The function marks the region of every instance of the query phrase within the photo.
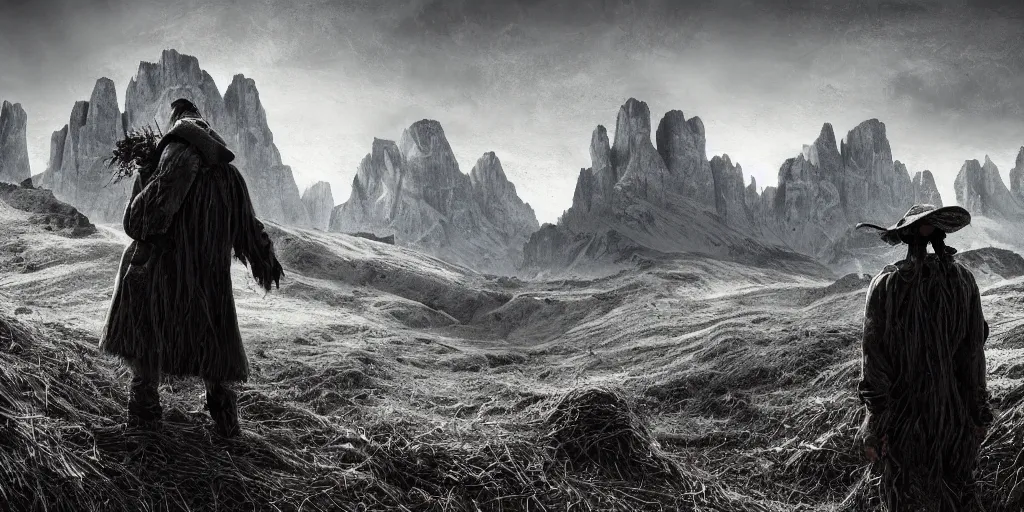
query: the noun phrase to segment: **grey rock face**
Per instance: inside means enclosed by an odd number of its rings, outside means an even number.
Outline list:
[[[686,120],[682,111],[673,110],[666,113],[659,124],[656,134],[657,149],[673,178],[673,187],[680,191],[684,197],[689,197],[713,210],[719,210],[712,168],[708,164],[706,152],[706,142],[704,126],[699,116]]]
[[[886,134],[884,124],[876,119],[871,119],[860,124],[848,133],[846,140],[841,145],[841,152],[844,166],[843,183],[844,197],[844,210],[854,218],[860,218],[875,214],[872,206],[880,201],[890,207],[893,201],[895,174],[890,146]]]
[[[987,217],[1014,220],[1024,218],[1024,205],[1020,204],[1004,183],[995,164],[986,155],[984,166],[976,160],[969,160],[965,162],[955,180],[954,185],[958,203],[973,214]]]
[[[302,195],[302,201],[306,209],[313,227],[324,231],[328,230],[330,221],[331,213],[335,205],[330,185],[328,182],[320,181],[305,189]]]
[[[620,177],[616,186],[631,197],[643,199],[655,205],[665,205],[667,193],[671,191],[672,181],[664,161],[652,143],[651,134],[650,112],[647,103],[630,98],[619,110],[614,141],[612,148],[612,164],[616,169],[616,175]]]
[[[915,192],[910,174],[906,166],[900,161],[896,160],[893,164],[893,170],[894,174],[892,184],[892,200],[891,204],[893,208],[906,210],[911,206],[915,196]]]
[[[186,98],[195,104],[206,119],[220,132],[225,131],[226,113],[223,98],[211,76],[205,71],[201,69],[197,57],[181,54],[174,49],[163,51],[158,62],[140,62],[136,76],[130,80],[126,92],[126,126],[130,129],[137,129],[148,126],[167,131],[171,111],[170,103],[179,98]]]
[[[1010,172],[1010,190],[1019,203],[1024,204],[1024,146],[1022,146],[1017,156],[1014,168]]]
[[[849,227],[843,192],[845,184],[843,159],[837,147],[833,127],[828,123],[824,123],[815,142],[802,148],[801,154],[784,162],[779,171],[778,186],[770,200],[764,198],[772,214],[761,216],[762,222],[771,226],[788,245],[807,254],[818,256],[822,250],[839,237]]]
[[[236,155],[235,164],[246,179],[257,215],[286,224],[303,227],[312,225],[302,201],[290,167],[282,164],[280,153],[273,140],[254,80],[237,73],[224,95],[226,133],[224,137]]]
[[[610,204],[614,196],[614,189],[618,180],[617,169],[612,163],[612,154],[609,140],[605,126],[598,125],[593,132],[590,147],[590,154],[592,162],[592,168],[582,169],[574,194],[573,202],[576,212],[588,212],[596,208],[603,208]]]
[[[484,215],[494,229],[489,232],[488,236],[496,236],[498,243],[513,248],[520,248],[539,227],[535,213],[531,206],[520,199],[514,185],[507,179],[500,161],[494,152],[488,152],[481,157],[471,171],[470,178],[476,202],[480,205]],[[509,257],[515,259],[516,249]]]
[[[602,157],[605,131],[599,126],[592,138],[591,150],[594,167],[581,170],[572,206],[561,218],[557,225],[547,225],[532,237],[524,248],[526,270],[543,272],[549,268],[571,269],[583,261],[599,259],[603,263],[615,264],[676,252],[700,252],[760,265],[773,261],[816,267],[805,258],[758,237],[759,227],[752,225],[752,211],[748,204],[756,204],[756,211],[762,211],[763,198],[758,196],[755,186],[745,187],[742,168],[726,157],[717,157],[711,162],[705,160],[704,127],[699,118],[686,119],[679,111],[669,112],[659,125],[657,150],[651,142],[650,113],[646,104],[631,97],[619,110],[609,172]],[[602,176],[618,178],[608,198],[602,184]],[[775,192],[765,192],[771,198]]]
[[[903,214],[911,205],[922,200],[942,204],[931,173],[919,174],[917,181],[912,180],[906,166],[898,161],[893,161],[884,123],[872,118],[860,124],[849,132],[837,151],[833,127],[825,122],[816,141],[803,149],[800,155],[786,161],[780,169],[778,190],[774,198],[774,214],[763,217],[789,246],[827,262],[835,263],[852,255],[850,241],[856,238],[849,231],[861,221],[887,225]]]
[[[392,141],[374,138],[370,153],[364,157],[353,180],[352,191],[349,200],[333,209],[328,230],[348,233],[364,229],[371,231],[382,230],[392,230],[390,222],[399,212],[403,190],[401,184],[404,161],[396,143]]]
[[[37,181],[40,186],[51,188],[57,198],[75,206],[96,222],[115,223],[121,220],[131,180],[115,185],[109,183],[111,171],[102,160],[109,157],[116,141],[128,129],[152,128],[167,131],[172,101],[182,97],[191,100],[211,124],[225,139],[237,157],[234,163],[245,177],[257,215],[262,219],[303,227],[310,226],[310,218],[302,201],[290,167],[283,164],[271,132],[253,80],[237,74],[223,98],[210,75],[201,69],[197,58],[166,49],[157,63],[141,62],[136,75],[128,84],[125,101],[127,111],[120,113],[113,82],[106,78],[99,79],[89,101],[75,103],[68,125],[52,134],[49,167]]]
[[[595,179],[595,194],[599,201],[608,201],[612,196],[615,185],[618,181],[618,176],[615,168],[612,164],[611,147],[605,126],[598,125],[593,132],[590,147],[590,154],[592,162],[592,173]]]
[[[483,154],[469,175],[462,173],[440,124],[432,120],[420,120],[404,131],[399,143],[381,139],[374,139],[371,151],[360,163],[349,200],[333,209],[329,229],[338,232],[369,232],[379,236],[394,235],[394,243],[424,251],[437,257],[486,272],[510,273],[522,262],[522,246],[539,226],[532,208],[518,198],[515,187],[507,178],[497,156],[492,153]]]
[[[752,175],[750,178],[750,184],[744,189],[744,201],[748,212],[754,220],[764,214],[761,212],[760,196],[758,190],[756,179]]]
[[[779,184],[774,196],[771,210],[773,215],[765,217],[779,225],[778,234],[792,247],[805,253],[817,256],[823,249],[849,227],[846,215],[842,207],[842,195],[833,182],[827,179],[821,169],[808,160],[802,155],[789,159],[781,166],[779,173]]]
[[[127,180],[117,184],[111,183],[112,172],[105,160],[110,157],[116,141],[124,132],[121,114],[113,81],[106,77],[98,79],[89,100],[75,102],[68,124],[52,134],[49,165],[42,178],[40,186],[51,189],[56,199],[72,205],[95,222],[104,223],[120,222],[123,214],[131,184]]]
[[[770,253],[782,258],[794,251],[828,262],[856,265],[861,252],[875,249],[862,247],[852,230],[858,221],[890,224],[916,202],[942,203],[931,172],[919,173],[915,182],[904,164],[893,159],[884,124],[876,118],[863,122],[849,132],[846,139],[838,144],[832,125],[824,123],[816,140],[780,167],[778,187],[768,187],[759,193],[755,179],[745,186],[742,168],[724,156],[706,160],[704,125],[698,117],[687,120],[680,110],[665,114],[657,130],[657,159],[650,154],[650,114],[646,104],[631,98],[619,110],[609,170],[600,141],[607,138],[602,127],[595,131],[591,147],[593,166],[580,172],[572,206],[555,225],[546,226],[526,246],[527,264],[543,268],[547,258],[555,258],[554,265],[594,251],[583,247],[629,248],[635,255],[639,249],[665,253],[698,251],[739,260],[767,261]],[[608,178],[617,179],[609,198],[605,183]],[[605,243],[608,232],[624,243]]]
[[[928,169],[924,171],[916,173],[913,179],[912,185],[913,191],[913,200],[915,204],[931,204],[939,207],[943,206],[942,200],[937,188],[933,175]]]
[[[19,103],[11,103],[7,101],[3,101],[0,111],[0,182],[18,183],[31,176],[31,172],[28,157],[26,132],[27,126],[27,114]]]
[[[746,205],[747,201],[742,168],[739,164],[734,165],[728,155],[713,157],[710,162],[710,166],[714,180],[714,194],[718,215],[731,227],[747,232],[751,230],[751,218]]]
[[[30,213],[29,222],[33,224],[41,225],[43,229],[74,238],[88,236],[96,232],[95,226],[83,215],[73,207],[55,198],[52,191],[23,185],[17,186],[5,183],[0,183],[0,200],[8,204],[13,208]]]

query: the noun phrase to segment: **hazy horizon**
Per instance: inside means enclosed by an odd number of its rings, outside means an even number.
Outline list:
[[[223,93],[235,73],[254,79],[284,164],[292,166],[300,192],[316,181],[329,181],[337,204],[348,199],[355,170],[375,138],[398,140],[403,129],[422,118],[439,120],[465,174],[486,151],[495,151],[522,199],[532,204],[540,222],[553,222],[570,204],[580,168],[590,167],[589,136],[598,123],[613,135],[618,108],[631,96],[649,104],[653,131],[666,111],[677,109],[704,120],[708,156],[726,153],[763,187],[776,184],[779,166],[816,138],[823,123],[832,123],[838,140],[860,122],[874,117],[885,123],[894,158],[914,172],[932,170],[945,204],[954,204],[953,180],[965,160],[991,158],[1005,180],[1024,141],[1024,33],[1020,5],[939,1],[870,2],[856,8],[837,2],[731,0],[711,6],[656,0],[593,3],[586,10],[567,0],[364,2],[301,1],[287,6],[237,1],[210,6],[194,0],[181,7],[158,2],[64,1],[10,3],[0,17],[0,99],[22,104],[28,114],[28,143],[33,175],[46,169],[51,133],[67,123],[74,101],[87,100],[98,77],[113,79],[122,111],[126,86],[142,61],[156,62],[164,48],[195,56]]]

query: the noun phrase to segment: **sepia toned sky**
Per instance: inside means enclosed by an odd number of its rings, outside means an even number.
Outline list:
[[[0,0],[0,99],[21,103],[29,115],[28,140],[33,174],[45,170],[51,133],[67,123],[74,101],[88,98],[96,79],[105,75],[115,81],[123,109],[125,88],[141,61],[156,61],[167,47],[196,56],[223,92],[236,72],[255,80],[283,160],[294,169],[300,191],[317,180],[330,181],[336,202],[346,201],[359,160],[368,152],[373,138],[397,139],[412,122],[426,118],[440,121],[465,173],[485,151],[495,151],[521,196],[533,206],[541,222],[553,222],[570,204],[580,167],[589,167],[589,136],[598,123],[613,131],[618,108],[631,96],[649,103],[654,127],[668,109],[700,116],[706,126],[708,155],[727,153],[763,186],[776,184],[779,165],[815,139],[823,122],[831,122],[839,138],[861,121],[876,117],[885,123],[894,155],[913,172],[932,169],[946,204],[954,203],[953,180],[964,160],[991,157],[1006,176],[1024,139],[1024,1],[895,0],[852,2],[833,0],[604,1],[536,0],[366,0],[226,1]]]

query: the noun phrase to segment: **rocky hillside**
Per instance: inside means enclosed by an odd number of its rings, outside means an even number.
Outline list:
[[[360,163],[349,200],[333,209],[329,230],[344,233],[369,232],[379,236],[394,235],[396,244],[421,250],[429,254],[485,272],[506,273],[514,271],[521,262],[523,245],[539,226],[532,208],[518,198],[515,187],[506,177],[499,160],[493,153],[484,154],[468,176],[461,171],[440,123],[432,120],[421,120],[406,129],[398,143],[390,140],[374,139],[370,152]]]
[[[301,197],[303,203],[309,216],[313,228],[327,231],[329,227],[331,214],[335,205],[330,185],[328,182],[320,181],[306,188]]]
[[[75,208],[56,199],[51,191],[43,189],[34,188],[27,178],[20,186],[0,182],[0,201],[12,208],[28,214],[26,220],[30,224],[39,226],[44,230],[60,235],[75,238],[87,236],[96,232],[96,227],[83,215]]]
[[[4,182],[17,184],[30,177],[31,174],[28,157],[26,132],[27,124],[27,114],[19,103],[12,104],[7,101],[3,101],[0,111],[0,182]]]
[[[986,155],[983,165],[976,160],[966,160],[955,180],[954,185],[958,204],[964,207],[974,215],[979,215],[999,220],[1008,220],[1013,221],[1024,220],[1024,202],[1005,185],[997,167]],[[1022,157],[1018,156],[1018,167],[1022,163]],[[1011,186],[1015,175],[1011,171]],[[1019,182],[1019,170],[1017,176]]]
[[[182,96],[196,104],[207,119],[226,140],[236,155],[234,163],[245,176],[257,215],[265,219],[302,227],[310,226],[309,216],[302,202],[290,167],[283,165],[253,80],[236,74],[222,97],[211,76],[199,67],[198,58],[165,49],[158,63],[142,62],[126,88],[125,113],[120,113],[113,82],[106,77],[98,80],[90,100],[76,102],[68,125],[52,135],[49,169],[37,180],[39,185],[52,189],[57,197],[74,205],[98,222],[119,222],[123,210],[129,184],[109,185],[110,172],[101,161],[109,155],[115,141],[127,130],[148,126],[166,131],[170,112],[170,102]]]

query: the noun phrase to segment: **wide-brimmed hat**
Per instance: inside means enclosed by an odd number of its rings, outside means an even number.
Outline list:
[[[868,228],[880,231],[880,236],[882,240],[893,246],[901,243],[899,231],[916,223],[923,221],[948,234],[955,232],[970,224],[971,216],[967,210],[959,206],[936,207],[930,204],[918,204],[911,207],[897,223],[888,228],[884,228],[873,224],[865,223],[858,223],[855,229]]]

